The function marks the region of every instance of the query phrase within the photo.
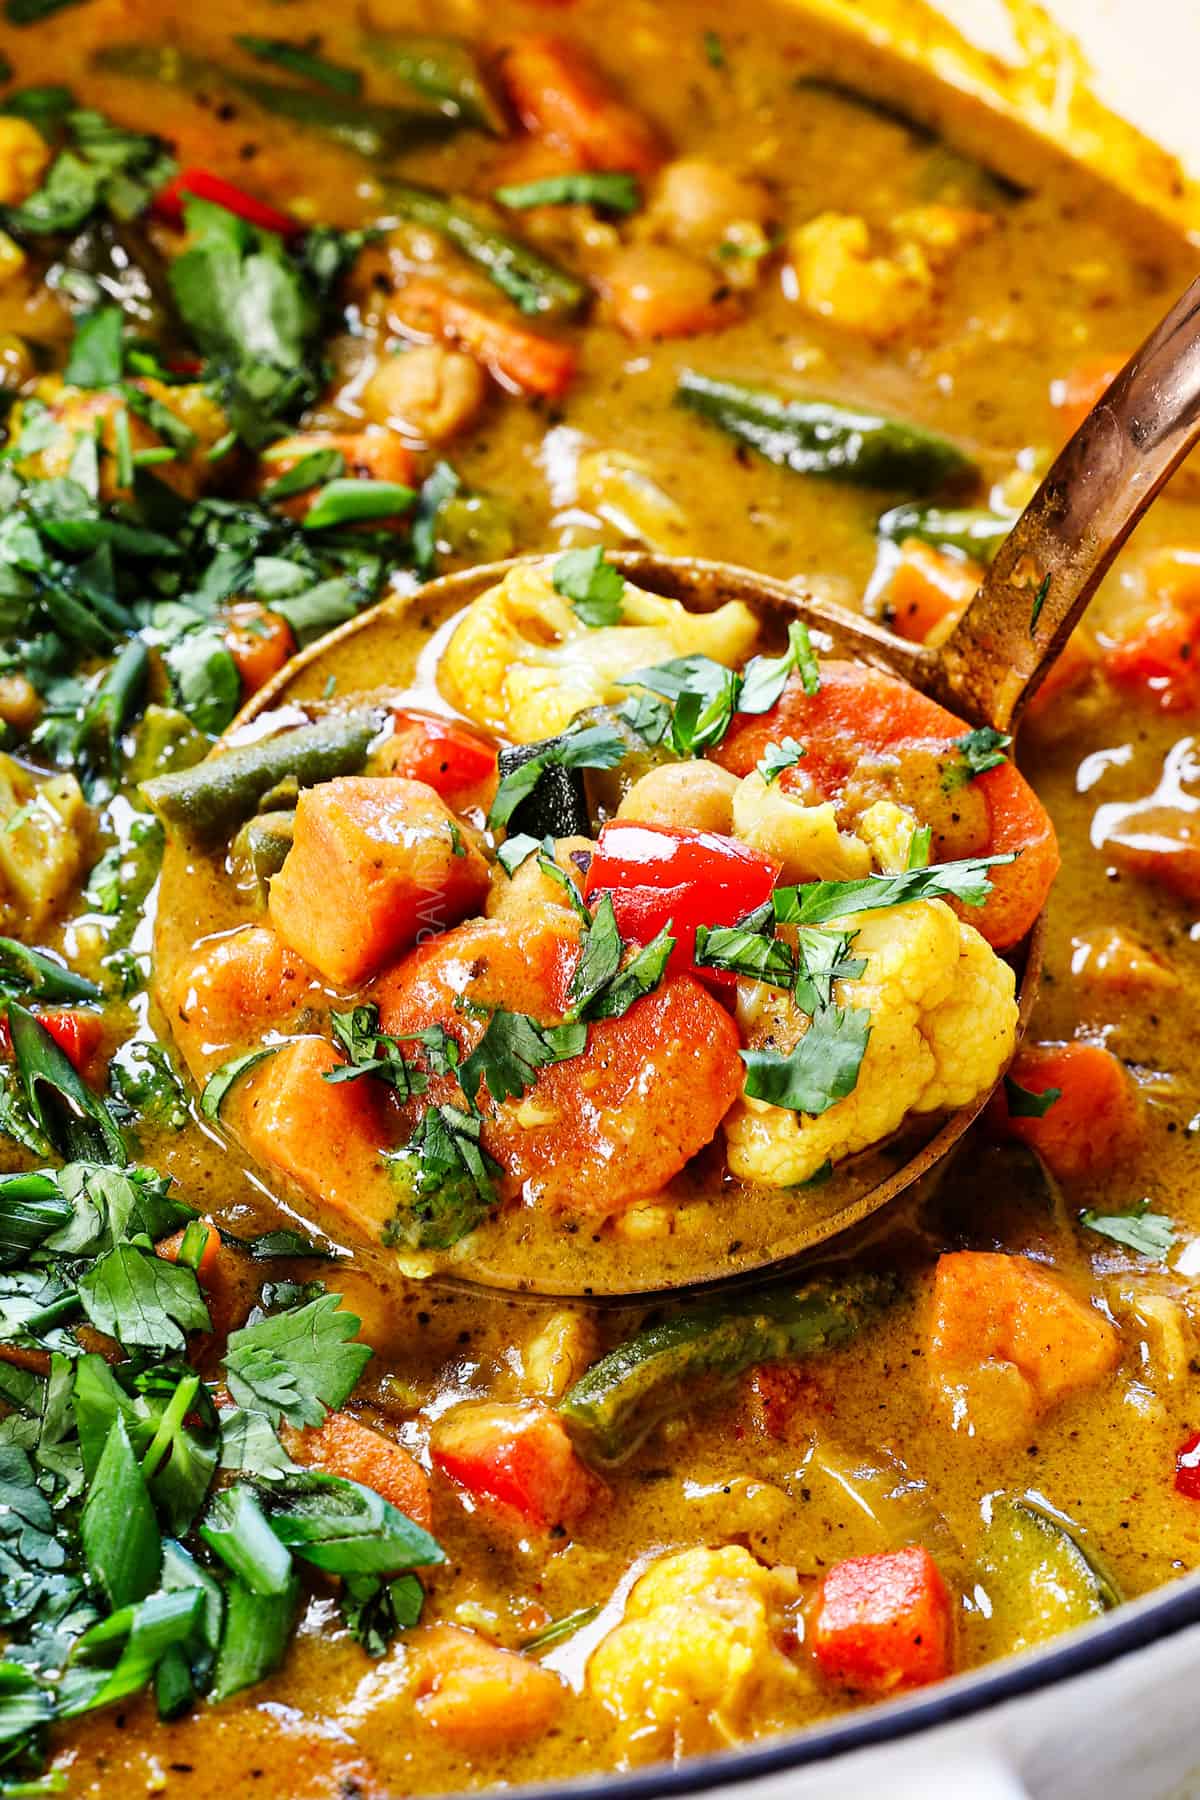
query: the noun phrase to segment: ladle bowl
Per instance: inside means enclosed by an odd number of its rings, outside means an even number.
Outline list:
[[[935,649],[915,645],[872,621],[815,599],[790,585],[722,563],[628,551],[611,557],[629,581],[703,612],[740,599],[766,620],[804,619],[825,651],[891,671],[972,724],[1010,731],[1138,519],[1200,435],[1200,285],[1197,280],[1132,359],[1067,444],[998,552],[986,579],[945,643]],[[624,1299],[776,1273],[865,1220],[939,1167],[986,1104],[987,1093],[954,1114],[918,1118],[892,1139],[839,1164],[823,1184],[784,1190],[748,1189],[701,1168],[693,1200],[684,1188],[675,1231],[636,1239],[608,1225],[543,1216],[535,1207],[509,1207],[452,1251],[412,1260],[411,1267],[496,1288],[545,1295]],[[510,562],[463,571],[383,602],[298,655],[256,695],[230,729],[230,739],[260,734],[267,715],[298,701],[310,706],[325,694],[409,688],[414,670],[397,667],[396,641],[416,610],[435,627],[448,622],[515,565]],[[1018,979],[1019,1042],[1037,997],[1045,915],[1011,955]],[[164,870],[164,895],[171,892],[173,847]]]

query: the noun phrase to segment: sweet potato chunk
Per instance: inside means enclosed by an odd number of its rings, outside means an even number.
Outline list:
[[[1029,1092],[1043,1096],[1052,1091],[1058,1094],[1041,1117],[1015,1115],[1003,1087],[998,1089],[990,1110],[991,1121],[1006,1135],[1019,1139],[1035,1150],[1059,1179],[1079,1178],[1106,1166],[1137,1149],[1144,1131],[1138,1089],[1118,1058],[1100,1045],[1074,1043],[1030,1045],[1021,1051],[1010,1070],[1011,1080]]]
[[[342,777],[303,792],[298,802],[293,846],[270,888],[269,915],[282,940],[335,984],[349,988],[369,977],[425,934],[445,930],[481,904],[489,883],[486,861],[439,797],[422,783],[399,777]]]
[[[266,926],[250,926],[202,942],[171,971],[163,1000],[174,1034],[194,1075],[200,1078],[229,1050],[257,1041],[268,1027],[280,1027],[315,994],[314,972]]]
[[[957,1422],[980,1434],[1000,1439],[1016,1439],[1044,1412],[1081,1389],[1096,1384],[1112,1371],[1120,1357],[1120,1341],[1114,1327],[1095,1309],[1074,1295],[1057,1276],[1021,1256],[966,1251],[942,1255],[937,1265],[928,1352],[931,1371]]]
[[[459,1749],[479,1753],[528,1741],[541,1735],[552,1723],[566,1694],[558,1675],[518,1654],[497,1647],[471,1630],[440,1624],[423,1630],[413,1638],[418,1712],[426,1723]]]
[[[231,1094],[225,1106],[225,1119],[251,1153],[370,1236],[377,1237],[396,1207],[380,1154],[391,1142],[383,1086],[371,1081],[328,1083],[323,1075],[343,1061],[331,1043],[322,1037],[308,1036],[293,1040],[262,1062]]]
[[[423,1528],[430,1529],[432,1518],[429,1477],[405,1448],[345,1412],[329,1412],[321,1426],[300,1430],[285,1424],[281,1434],[286,1451],[296,1461],[368,1487]]]

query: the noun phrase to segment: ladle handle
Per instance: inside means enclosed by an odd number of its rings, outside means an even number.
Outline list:
[[[1126,365],[1065,446],[998,553],[980,589],[953,630],[919,675],[920,685],[949,708],[974,722],[1007,731],[1059,652],[1115,556],[1150,502],[1200,437],[1200,283],[1197,279]]]

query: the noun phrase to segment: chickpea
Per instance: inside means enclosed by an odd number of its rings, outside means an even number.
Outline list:
[[[486,377],[477,363],[468,355],[433,343],[391,356],[381,363],[363,389],[363,402],[368,418],[431,444],[444,443],[470,425],[482,407],[486,393]]]
[[[764,226],[770,213],[770,196],[761,182],[715,163],[697,157],[672,162],[663,171],[649,216],[650,223],[679,248],[704,253],[714,249],[729,236],[732,227],[747,225]]]
[[[635,340],[688,336],[719,329],[736,321],[741,311],[718,270],[694,257],[668,246],[636,245],[620,252],[607,266],[602,283],[610,314],[621,330]]]
[[[23,736],[36,724],[41,712],[41,700],[37,692],[25,676],[14,674],[0,675],[0,722]]]
[[[34,125],[19,116],[0,117],[0,205],[18,205],[26,200],[38,187],[51,159],[50,147]]]
[[[619,806],[617,817],[645,823],[729,834],[733,815],[733,797],[739,786],[737,777],[712,762],[665,764],[649,771],[634,784]]]
[[[36,367],[32,353],[23,339],[13,333],[0,334],[0,389],[10,392],[19,390],[36,376]]]

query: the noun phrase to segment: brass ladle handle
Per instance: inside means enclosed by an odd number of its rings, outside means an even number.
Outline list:
[[[975,723],[1008,730],[1060,651],[1115,556],[1150,503],[1200,437],[1200,281],[1198,277],[1129,361],[1065,446],[999,550],[985,580],[947,639],[910,678],[951,710]]]

